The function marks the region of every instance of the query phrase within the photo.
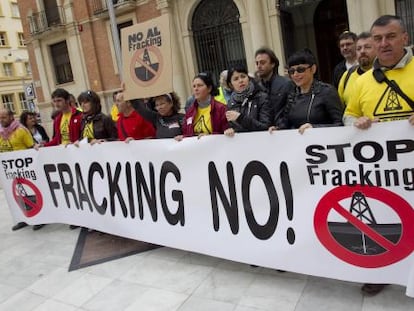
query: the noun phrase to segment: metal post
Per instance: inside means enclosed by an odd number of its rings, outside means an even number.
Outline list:
[[[114,10],[113,1],[111,0],[106,0],[107,4],[110,21],[113,43],[116,59],[118,70],[119,76],[121,81],[123,80],[122,75],[122,58],[120,40],[118,33],[118,31],[115,14]]]

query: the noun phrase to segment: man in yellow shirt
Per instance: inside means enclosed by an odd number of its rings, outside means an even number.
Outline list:
[[[339,83],[338,89],[338,93],[341,100],[344,105],[348,105],[347,104],[352,93],[352,91],[355,82],[358,77],[372,68],[373,63],[376,56],[376,52],[374,48],[374,43],[370,32],[363,32],[357,36],[356,49],[358,64],[357,66],[352,67],[343,74]]]
[[[21,125],[18,121],[14,119],[14,114],[10,110],[2,108],[0,111],[0,152],[6,152],[22,150],[32,148],[34,145],[34,141],[32,135],[28,129]],[[13,231],[18,230],[27,226],[26,222],[20,222],[15,225],[12,228]],[[35,225],[32,230],[37,230],[41,229],[45,225]]]
[[[4,109],[0,109],[0,152],[5,152],[21,150],[27,149],[33,147],[34,141],[31,134],[28,129],[21,125],[18,121],[14,119],[14,114],[10,110]]]
[[[406,47],[408,43],[408,34],[402,20],[396,16],[385,15],[377,19],[371,28],[371,32],[374,42],[377,58],[374,62],[373,68],[365,74],[361,76],[355,81],[353,90],[344,114],[343,120],[345,125],[354,125],[361,129],[366,129],[370,127],[372,122],[408,119],[414,125],[414,110],[408,102],[384,82],[379,83],[374,76],[374,69],[382,72],[389,80],[393,80],[406,95],[413,100],[414,98],[414,62],[412,49]]]
[[[377,57],[373,64],[373,68],[361,76],[355,81],[353,91],[345,111],[343,119],[345,125],[353,125],[360,129],[366,129],[370,128],[373,122],[379,122],[406,119],[414,126],[414,103],[412,103],[414,96],[414,62],[412,48],[406,48],[408,41],[408,34],[402,20],[397,16],[385,15],[378,18],[372,25],[371,30]],[[382,291],[386,284],[364,284],[361,289],[364,294],[374,295]],[[408,98],[408,100],[405,99],[386,83],[383,77],[380,81],[378,72],[390,80],[394,81]]]

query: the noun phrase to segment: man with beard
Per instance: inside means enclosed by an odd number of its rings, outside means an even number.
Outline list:
[[[357,58],[359,65],[352,67],[347,71],[343,74],[338,87],[338,93],[343,104],[347,105],[352,92],[353,85],[358,77],[367,71],[372,68],[373,62],[376,56],[376,53],[374,47],[374,43],[370,32],[363,32],[357,36],[356,47]]]
[[[278,74],[279,60],[271,49],[266,47],[263,47],[258,49],[255,53],[256,74],[260,85],[267,91],[269,98],[269,102],[273,109],[272,114],[273,124],[277,124],[286,103],[287,95],[292,88],[293,90],[293,84],[287,79]]]

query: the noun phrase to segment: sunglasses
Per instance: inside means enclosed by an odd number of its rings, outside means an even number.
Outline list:
[[[289,68],[287,72],[288,72],[289,75],[293,75],[296,72],[300,73],[304,73],[306,70],[312,67],[312,65],[307,66],[309,67],[301,66],[299,66],[295,68]]]

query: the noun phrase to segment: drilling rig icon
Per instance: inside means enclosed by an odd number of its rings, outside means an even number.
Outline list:
[[[349,250],[355,253],[365,255],[374,255],[381,254],[387,251],[373,239],[349,222],[328,222],[329,230],[337,242]],[[374,210],[370,205],[373,201],[367,199],[364,193],[359,191],[353,193],[349,207],[349,213],[355,217],[360,221],[393,243],[397,243],[401,236],[402,228],[400,223],[383,224],[378,222],[374,215]]]

